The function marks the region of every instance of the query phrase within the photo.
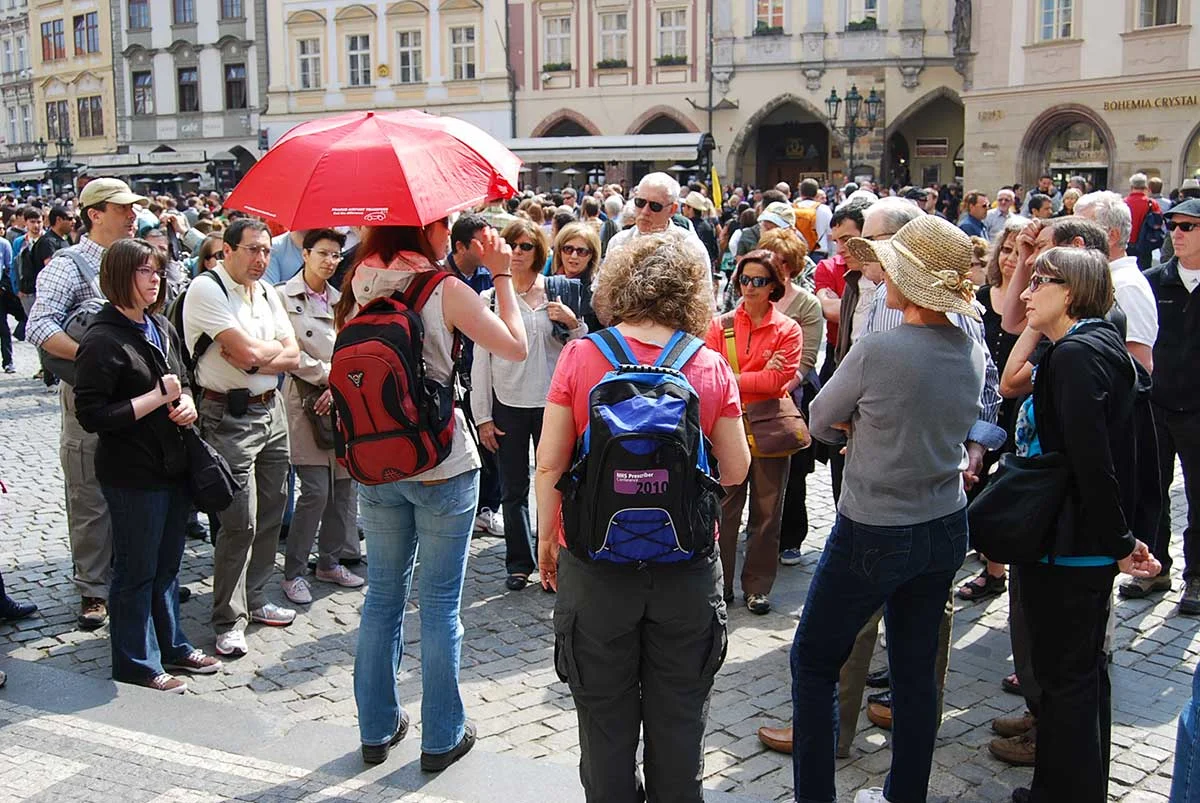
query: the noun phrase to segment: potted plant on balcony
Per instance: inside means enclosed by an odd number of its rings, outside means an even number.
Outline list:
[[[782,35],[784,32],[783,26],[775,26],[769,25],[765,20],[758,20],[753,32],[753,36],[761,36]]]
[[[600,70],[609,69],[623,69],[628,67],[627,59],[622,58],[614,58],[610,59],[603,59],[596,63],[596,68]]]
[[[878,29],[877,20],[875,17],[867,17],[861,20],[848,22],[845,29],[849,32],[874,31]]]
[[[688,57],[685,55],[665,55],[656,57],[655,62],[657,66],[681,66],[688,64]]]
[[[570,62],[551,62],[543,65],[543,72],[549,73],[570,71],[572,66]]]

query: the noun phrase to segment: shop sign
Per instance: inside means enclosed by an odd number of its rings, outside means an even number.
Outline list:
[[[1125,111],[1195,106],[1200,105],[1197,95],[1182,95],[1180,96],[1166,96],[1107,101],[1103,103],[1103,111]]]
[[[944,158],[948,156],[948,138],[916,138],[914,157],[919,158]]]
[[[1006,116],[1004,110],[1000,109],[994,109],[990,110],[982,110],[978,112],[978,121],[994,121],[1003,119]]]

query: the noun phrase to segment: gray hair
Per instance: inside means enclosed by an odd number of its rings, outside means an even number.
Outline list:
[[[1139,172],[1132,175],[1129,180],[1129,186],[1133,189],[1145,189],[1148,185],[1148,178],[1146,174],[1141,172]]]
[[[617,218],[621,213],[624,202],[620,195],[610,195],[604,202],[604,210],[606,215],[611,218]]]
[[[648,174],[641,179],[638,185],[638,189],[645,188],[654,188],[662,190],[668,196],[668,203],[677,203],[680,195],[680,185],[675,179],[666,173],[662,172],[654,172]]]
[[[1132,226],[1132,219],[1130,211],[1122,196],[1112,191],[1098,191],[1082,195],[1075,204],[1074,214],[1093,220],[1107,230],[1116,232],[1120,243],[1124,245],[1130,241]]]
[[[623,226],[630,225],[636,221],[637,210],[634,201],[630,198],[623,206],[620,212],[618,223]]]
[[[899,231],[905,224],[926,214],[918,205],[911,201],[897,197],[884,197],[875,202],[864,211],[864,219],[879,217],[887,233],[893,234]]]

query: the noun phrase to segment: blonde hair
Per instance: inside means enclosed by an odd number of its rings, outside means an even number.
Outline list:
[[[587,268],[580,275],[587,274],[595,269],[599,263],[601,246],[597,230],[586,223],[577,221],[568,224],[560,229],[555,238],[552,270],[552,274],[561,274],[565,273],[562,257],[562,246],[574,239],[582,239],[591,251]]]
[[[781,260],[787,278],[791,279],[801,274],[805,268],[808,251],[807,243],[794,229],[783,229],[777,228],[762,234],[757,247],[771,251]]]
[[[608,255],[598,277],[592,300],[593,308],[602,320],[637,322],[648,321],[703,337],[710,323],[710,300],[705,291],[710,265],[696,258],[691,249],[681,247],[680,238],[664,232],[636,238]]]

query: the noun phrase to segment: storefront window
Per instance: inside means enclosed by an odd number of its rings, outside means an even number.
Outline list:
[[[1109,163],[1108,149],[1096,129],[1086,122],[1076,122],[1050,139],[1048,161],[1050,167],[1107,167]]]

